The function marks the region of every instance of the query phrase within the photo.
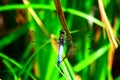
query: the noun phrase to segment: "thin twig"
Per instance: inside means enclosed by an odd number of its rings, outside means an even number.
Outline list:
[[[54,0],[55,5],[59,18],[62,25],[62,27],[65,31],[67,35],[67,36],[71,47],[73,43],[72,41],[72,37],[67,26],[66,22],[63,11],[62,10],[61,3],[60,5],[60,0]]]

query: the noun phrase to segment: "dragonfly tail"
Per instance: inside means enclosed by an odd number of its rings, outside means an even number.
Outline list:
[[[59,68],[60,64],[60,62],[59,60],[57,65],[58,65]]]

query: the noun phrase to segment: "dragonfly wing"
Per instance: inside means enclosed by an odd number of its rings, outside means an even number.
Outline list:
[[[72,55],[75,55],[76,49],[77,48],[75,44],[73,44],[68,51],[67,55],[63,58],[61,62],[63,61],[68,57]]]

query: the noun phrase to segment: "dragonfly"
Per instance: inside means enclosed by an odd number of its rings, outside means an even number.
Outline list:
[[[74,43],[71,48],[69,42],[69,41],[66,35],[66,33],[64,29],[61,29],[59,33],[59,37],[58,38],[56,37],[52,39],[56,42],[52,44],[55,46],[57,46],[58,50],[57,48],[58,53],[57,51],[58,55],[56,56],[58,56],[57,60],[55,61],[57,61],[57,65],[60,66],[60,63],[66,59],[67,58],[73,57],[74,56],[78,54],[76,53],[78,49],[80,51],[81,48],[80,47],[79,42],[75,42],[78,41],[80,41],[78,40],[82,38],[78,37],[73,37]],[[41,34],[41,32],[35,30],[35,31],[31,29],[29,34],[30,38],[30,39],[34,46],[34,43],[41,43],[41,44],[50,39],[52,38],[47,38],[45,35]],[[35,36],[34,35],[35,33],[43,38],[41,39],[36,41],[34,38]],[[75,33],[79,34],[77,33],[84,31],[84,29],[82,30],[77,30],[79,31],[74,30],[77,32],[71,31],[71,34],[77,34]],[[67,54],[64,56],[62,55],[64,50],[65,53]]]
[[[60,31],[59,44],[58,57],[58,65],[59,67],[61,60],[62,62],[62,55],[64,47],[65,39],[65,31],[63,29]]]
[[[66,22],[63,11],[62,10],[61,3],[60,5],[60,0],[54,0],[55,5],[59,18],[62,25],[63,30],[61,31],[60,32],[60,40],[59,38],[60,41],[58,53],[58,66],[59,66],[62,59],[62,54],[64,46],[64,33],[65,35],[64,31],[65,31],[69,40],[70,46],[71,49],[73,46],[72,36],[71,35],[67,26]]]

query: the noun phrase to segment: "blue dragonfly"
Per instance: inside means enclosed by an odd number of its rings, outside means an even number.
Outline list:
[[[60,31],[59,44],[58,57],[58,65],[59,67],[61,60],[62,62],[62,54],[64,49],[65,37],[65,31],[63,30]]]
[[[73,37],[74,45],[73,43],[72,47],[68,46],[70,45],[68,38],[67,40],[66,32],[64,30],[63,28],[60,32],[59,37],[60,38],[55,39],[57,38],[54,38],[55,44],[52,44],[58,47],[58,55],[57,64],[59,68],[61,62],[65,60],[67,58],[71,59],[70,60],[74,58],[75,58],[76,55],[80,55],[78,54],[83,52],[82,51],[81,49],[82,49],[80,41],[81,41],[81,35],[80,37],[74,36]],[[48,38],[39,32],[31,31],[31,33],[29,34],[34,35],[34,33],[35,33],[40,36],[42,36],[42,39],[37,41],[39,42],[37,43],[41,43],[41,44],[48,40],[48,39],[52,39],[50,38]],[[77,30],[71,31],[71,34],[76,34],[77,33],[78,34],[83,33],[87,30],[85,29],[81,29],[83,30]],[[65,51],[66,55],[64,57],[63,55],[63,51]],[[35,43],[34,38],[32,42],[34,43],[34,41]],[[89,39],[89,36],[88,37]]]
[[[62,29],[60,32],[59,40],[59,44],[58,55],[58,64],[56,65],[60,66],[60,63],[70,56],[72,55],[76,55],[73,53],[75,53],[78,47],[78,45],[74,44],[71,46],[69,48],[65,57],[62,57],[62,56],[64,49],[65,46],[68,41],[65,40],[67,40],[65,36],[65,31]],[[69,43],[68,45],[70,45]]]

